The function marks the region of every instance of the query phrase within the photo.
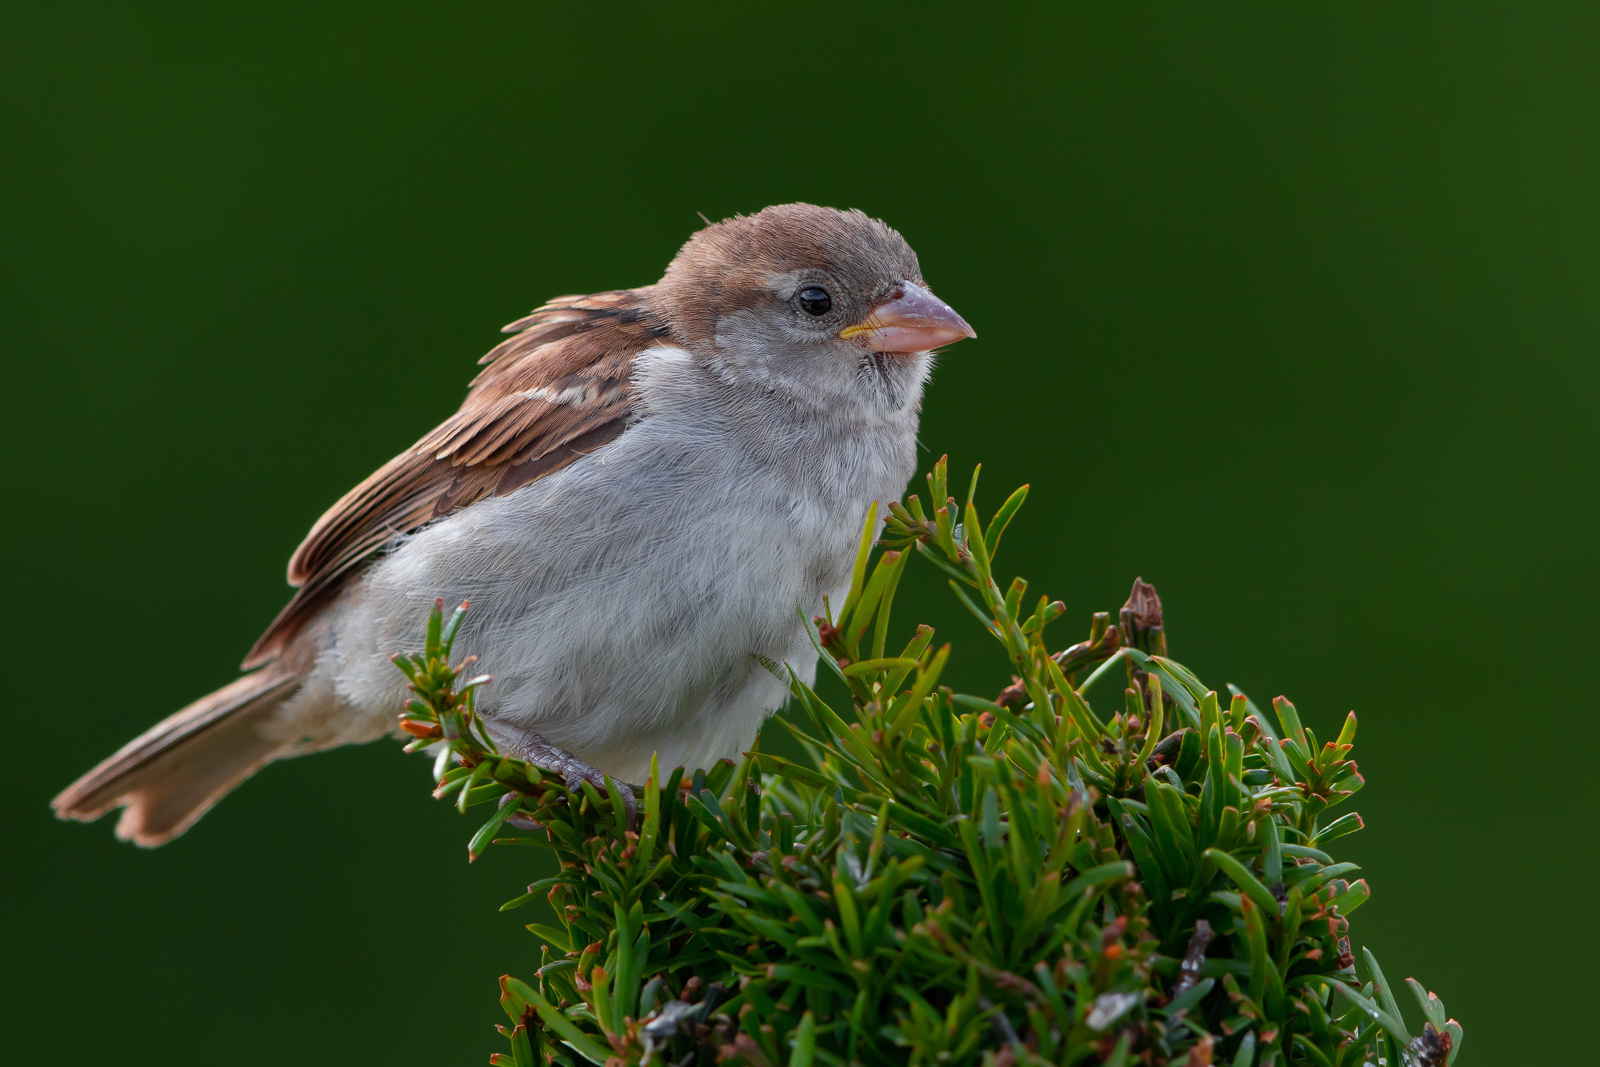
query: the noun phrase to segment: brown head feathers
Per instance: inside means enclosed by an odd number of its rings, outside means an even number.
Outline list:
[[[828,276],[846,294],[865,301],[901,281],[922,282],[916,255],[898,231],[856,209],[844,211],[802,203],[771,206],[751,216],[737,215],[699,230],[683,246],[655,288],[656,305],[671,324],[676,337],[693,348],[713,340],[716,320],[724,314],[771,299],[771,285],[779,278],[805,272]]]

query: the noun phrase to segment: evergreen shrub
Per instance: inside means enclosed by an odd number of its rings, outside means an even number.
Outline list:
[[[801,763],[759,750],[707,769],[653,769],[634,800],[612,782],[570,790],[552,773],[498,754],[474,711],[474,694],[490,680],[449,659],[464,612],[431,614],[423,653],[395,658],[416,691],[401,719],[415,749],[437,753],[437,797],[493,810],[468,844],[471,859],[493,844],[551,849],[560,867],[504,907],[548,899],[554,923],[529,923],[543,954],[530,974],[500,979],[508,1050],[490,1057],[500,1067],[710,1067],[1145,1064],[1450,1065],[1461,1049],[1462,1031],[1435,996],[1409,978],[1424,1024],[1413,1033],[1374,955],[1352,953],[1348,920],[1371,890],[1329,847],[1362,825],[1358,815],[1328,813],[1363,785],[1350,753],[1357,726],[1352,712],[1336,739],[1322,743],[1281,696],[1267,715],[1233,686],[1226,701],[1167,654],[1159,600],[1142,581],[1116,619],[1096,613],[1086,639],[1052,652],[1044,635],[1064,605],[993,578],[993,560],[1026,486],[982,524],[974,500],[977,472],[963,506],[949,496],[945,461],[928,476],[932,513],[914,496],[892,506],[874,559],[869,515],[847,600],[808,624],[824,665],[847,686],[852,706],[836,710],[781,666],[799,713],[782,720],[810,759]],[[887,646],[892,600],[913,554],[933,565],[1009,657],[1015,680],[994,699],[955,693],[938,683],[951,651],[925,625],[896,653]]]

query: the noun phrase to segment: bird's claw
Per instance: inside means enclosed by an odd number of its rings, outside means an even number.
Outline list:
[[[535,766],[559,774],[569,792],[578,793],[584,782],[590,783],[602,795],[608,794],[605,772],[571,753],[552,744],[536,733],[508,727],[497,721],[492,731],[511,754]],[[634,786],[617,779],[612,779],[622,800],[628,829],[637,829],[638,813]]]
[[[560,768],[551,768],[562,773],[566,789],[575,793],[581,790],[582,782],[588,782],[602,795],[607,795],[606,775],[597,768],[568,754],[568,758],[571,762]],[[637,805],[634,787],[628,783],[611,778],[623,803],[627,827],[631,830],[637,830]]]

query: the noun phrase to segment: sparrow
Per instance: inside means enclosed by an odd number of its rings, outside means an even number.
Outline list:
[[[784,703],[788,687],[772,666],[782,663],[811,683],[817,658],[804,622],[847,591],[863,520],[872,502],[899,499],[914,471],[920,403],[936,349],[976,333],[927,287],[914,252],[897,231],[862,213],[794,203],[710,224],[691,236],[653,286],[555,298],[507,327],[456,413],[345,495],[317,521],[287,566],[293,596],[243,661],[243,676],[154,725],[70,786],[52,802],[58,817],[88,821],[121,806],[116,836],[149,847],[171,840],[267,762],[395,734],[406,685],[390,656],[409,647],[434,600],[472,603],[455,648],[471,652],[495,681],[480,692],[479,711],[500,749],[578,781],[644,782],[654,753],[663,767],[700,767],[747,750],[764,716]]]

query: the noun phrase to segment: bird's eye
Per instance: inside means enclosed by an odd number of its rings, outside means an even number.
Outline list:
[[[812,286],[801,290],[798,295],[799,304],[808,314],[819,317],[827,314],[831,307],[831,298],[828,292],[823,288]]]

